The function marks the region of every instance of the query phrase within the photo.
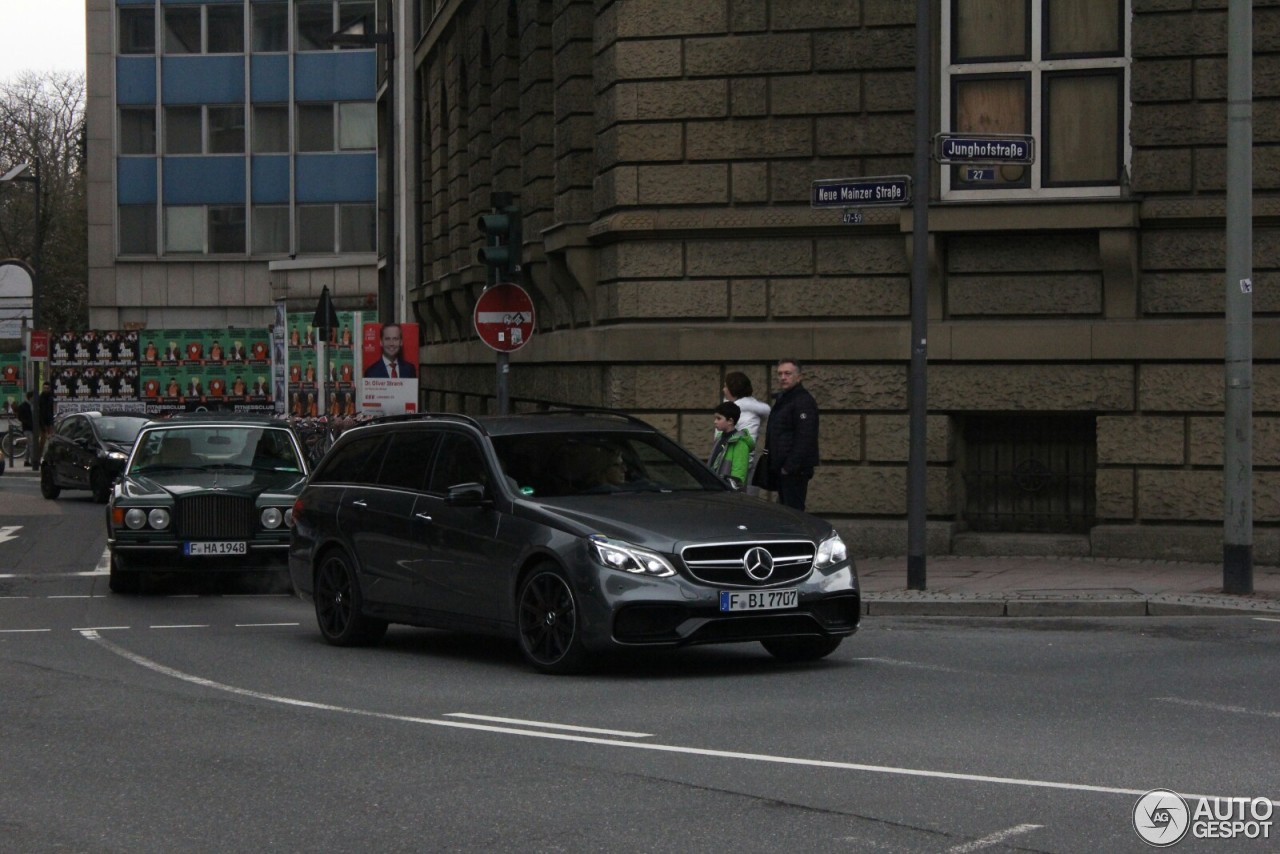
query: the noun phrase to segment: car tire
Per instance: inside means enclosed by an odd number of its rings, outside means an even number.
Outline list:
[[[316,570],[313,595],[318,626],[323,637],[328,643],[338,646],[363,646],[377,644],[386,634],[389,625],[386,621],[373,619],[363,614],[363,598],[354,568],[350,560],[341,550],[333,549],[323,555]]]
[[[142,574],[138,571],[125,569],[122,560],[113,554],[110,561],[109,578],[108,587],[113,594],[131,595],[139,593],[141,589]]]
[[[843,641],[843,637],[800,637],[796,638],[776,638],[761,641],[762,646],[773,656],[781,661],[792,662],[816,661],[829,655],[837,649]]]
[[[560,570],[550,565],[536,567],[520,585],[517,604],[519,644],[525,658],[536,670],[552,674],[566,674],[581,671],[588,657],[581,639],[581,628],[577,604],[571,585]]]
[[[62,489],[56,483],[52,465],[46,464],[41,466],[41,472],[40,483],[42,496],[46,499],[52,500],[57,499]]]
[[[112,484],[105,471],[100,468],[93,468],[90,473],[90,487],[93,499],[97,503],[102,504],[106,504],[110,497]]]

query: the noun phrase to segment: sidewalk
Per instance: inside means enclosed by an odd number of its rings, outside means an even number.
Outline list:
[[[907,559],[903,556],[857,559],[866,615],[981,616],[1029,617],[1230,615],[1253,614],[1280,619],[1280,566],[1253,566],[1253,593],[1246,596],[1223,594],[1223,572],[1220,564],[1087,558],[927,556],[925,562],[925,587],[923,591],[906,589]]]

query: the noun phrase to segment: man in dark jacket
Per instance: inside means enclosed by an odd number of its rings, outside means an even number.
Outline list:
[[[808,485],[819,462],[818,435],[818,408],[812,395],[803,387],[800,363],[793,359],[782,359],[777,362],[776,373],[780,391],[775,397],[775,402],[767,423],[766,442],[769,464],[780,502],[784,505],[801,510],[805,509]]]
[[[54,395],[50,382],[45,382],[37,399],[36,424],[38,443],[36,459],[38,463],[42,460],[43,449],[52,433],[56,407]]]

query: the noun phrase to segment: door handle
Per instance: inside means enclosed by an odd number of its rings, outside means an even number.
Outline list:
[[[431,516],[427,514],[423,513],[416,513],[415,516],[420,519],[426,522],[432,522],[433,520]]]
[[[367,507],[367,502],[362,499],[357,499],[352,502],[353,506],[357,506],[363,508]]]

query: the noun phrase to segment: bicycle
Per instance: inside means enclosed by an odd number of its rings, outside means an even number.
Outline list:
[[[15,460],[19,457],[25,457],[29,440],[18,423],[10,422],[4,435],[0,440],[0,450],[8,460]]]

